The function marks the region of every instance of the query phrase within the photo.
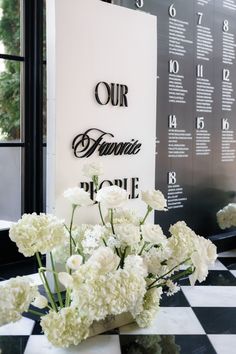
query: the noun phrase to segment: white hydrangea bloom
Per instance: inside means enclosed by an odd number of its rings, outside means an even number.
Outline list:
[[[138,314],[143,310],[143,299],[146,292],[146,282],[144,278],[133,272],[129,272],[124,269],[119,269],[113,274],[115,275],[109,274],[110,278],[107,282],[107,286],[108,302],[108,312],[115,315],[119,314],[123,312],[130,312],[134,317]]]
[[[116,270],[120,262],[120,258],[108,247],[99,247],[98,249],[94,251],[94,252],[87,262],[88,265],[96,269],[96,271],[100,273],[101,274],[105,274],[112,271]]]
[[[148,272],[147,265],[142,257],[138,255],[128,255],[125,259],[124,265],[124,269],[128,271],[129,272],[133,272],[138,275],[145,278],[146,276],[147,278]]]
[[[104,187],[100,189],[97,193],[96,200],[109,209],[112,208],[118,208],[124,205],[124,204],[128,199],[128,195],[127,191],[117,186],[113,185],[113,186]]]
[[[48,214],[41,213],[40,215],[34,214],[24,214],[20,220],[15,224],[13,224],[10,230],[9,235],[10,239],[16,243],[19,250],[26,257],[33,256],[37,252],[44,254],[50,251],[55,247],[59,245],[64,242],[65,238],[65,231],[63,221],[52,215]]]
[[[217,213],[217,221],[221,229],[224,229],[229,228],[233,226],[236,226],[236,203],[231,203],[229,204],[219,211]]]
[[[38,294],[36,286],[31,285],[29,280],[25,277],[15,277],[17,278],[12,278],[2,285],[0,285],[0,326],[12,322],[14,322],[20,319],[22,313],[27,311],[31,303],[35,298]]]
[[[107,275],[100,275],[91,269],[89,269],[89,276],[86,276],[86,274],[73,274],[74,281],[74,285],[71,293],[72,301],[71,306],[77,309],[79,314],[82,316],[88,317],[91,321],[96,320],[98,321],[104,319],[108,314],[108,304],[107,306],[108,297],[106,285],[107,285]]]
[[[163,246],[166,244],[167,240],[166,236],[163,233],[163,231],[160,225],[156,225],[147,223],[141,226],[141,230],[143,239],[147,242],[149,242],[153,244],[162,244]]]
[[[132,224],[119,224],[115,226],[115,232],[120,242],[123,247],[130,246],[132,247],[133,246],[137,244],[140,240],[140,234],[139,227]]]
[[[168,245],[171,250],[172,250],[172,255],[173,261],[176,265],[177,264],[189,258],[194,251],[195,249],[194,240],[197,236],[194,231],[189,228],[184,221],[178,221],[178,222],[171,226],[169,230],[172,236],[168,239]]]
[[[194,285],[197,280],[201,282],[205,280],[208,274],[208,270],[209,266],[210,265],[214,263],[217,257],[216,247],[211,241],[206,239],[203,237],[197,236],[194,241],[195,246],[195,250],[191,256],[191,260],[195,268],[195,269],[194,273],[189,276],[190,281],[191,285]]]
[[[162,211],[166,211],[167,209],[167,205],[166,200],[162,192],[158,190],[154,190],[148,189],[150,190],[142,191],[141,194],[141,198],[147,205],[156,210]]]
[[[192,263],[196,269],[193,274],[189,277],[191,285],[194,285],[197,279],[200,283],[205,280],[208,273],[208,268],[210,264],[214,263],[217,256],[216,251],[216,247],[211,241],[197,235],[183,222],[177,222],[175,225],[171,226],[170,231],[172,235],[168,240],[168,244],[172,251],[172,261],[176,264],[180,263],[186,259],[190,258]]]
[[[134,273],[120,268],[116,271],[110,272],[105,275],[97,273],[94,269],[89,269],[86,264],[73,274],[74,282],[72,293],[72,302],[71,306],[77,308],[79,313],[85,316],[89,316],[91,320],[99,320],[103,319],[108,315],[115,315],[129,311],[134,314],[140,313],[142,309],[143,298],[146,291],[146,283],[144,278]]]
[[[101,176],[103,173],[103,168],[101,162],[97,161],[94,161],[88,164],[84,164],[82,171],[84,176],[92,179],[95,176]]]
[[[87,338],[89,334],[89,326],[92,324],[89,320],[88,316],[83,317],[79,316],[76,310],[67,306],[66,308],[62,308],[59,312],[51,311],[46,315],[41,318],[41,325],[44,332],[50,342],[57,347],[68,347],[71,345],[77,345],[83,340]]]
[[[148,327],[151,323],[153,320],[158,310],[162,292],[162,288],[154,288],[149,290],[148,290],[145,295],[143,303],[143,311],[137,315],[136,314],[135,319],[139,327]]]

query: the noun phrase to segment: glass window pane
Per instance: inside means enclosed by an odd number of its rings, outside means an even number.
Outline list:
[[[0,53],[3,54],[17,55],[21,55],[21,14],[21,0],[0,0]]]
[[[0,59],[0,141],[19,141],[21,136],[21,96],[20,91],[21,83],[21,69],[22,63],[14,61]]]
[[[46,60],[46,1],[44,0],[43,7],[43,60]]]
[[[7,220],[14,221],[18,220],[21,216],[21,147],[0,147],[0,211],[0,220]]]
[[[43,211],[46,212],[46,175],[47,159],[47,148],[45,145],[43,148]]]
[[[47,133],[47,76],[46,78],[47,72],[47,67],[44,63],[43,68],[43,113],[42,111],[43,117],[43,142],[46,143]]]

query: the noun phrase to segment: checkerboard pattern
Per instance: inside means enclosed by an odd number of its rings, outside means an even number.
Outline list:
[[[53,347],[42,333],[39,325],[32,316],[24,316],[19,322],[6,325],[0,328],[0,342],[1,354],[65,354],[69,353],[92,354],[178,354],[236,354],[236,249],[219,254],[215,267],[210,270],[208,278],[204,283],[198,284],[194,287],[190,287],[187,279],[181,280],[181,291],[172,297],[163,297],[160,310],[154,322],[151,327],[143,329],[134,324],[127,325],[108,333],[91,338],[77,346],[69,349],[60,349]],[[40,280],[37,274],[30,275],[36,284],[40,284]]]

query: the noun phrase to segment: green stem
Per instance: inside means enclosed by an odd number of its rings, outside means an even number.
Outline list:
[[[43,275],[42,276],[44,281],[44,286],[49,298],[49,300],[52,306],[53,310],[56,310],[54,311],[58,312],[57,306],[53,296],[48,282],[46,277],[44,273],[44,270],[40,269],[39,269],[39,273]],[[39,253],[37,251],[36,253],[36,257],[38,262],[39,268],[42,268],[42,264]]]
[[[76,243],[73,237],[72,236],[71,234],[71,238],[74,245],[76,248]],[[70,231],[66,224],[64,224],[64,226],[68,232],[69,234],[70,232]]]
[[[141,255],[146,245],[146,242],[144,242],[144,244],[141,250],[138,255]]]
[[[102,213],[101,207],[101,203],[99,201],[98,206],[100,216],[103,226],[105,226],[106,228],[106,226]]]
[[[97,194],[98,190],[98,186],[99,188],[98,183],[98,177],[99,176],[96,175],[92,176],[92,180],[95,186],[95,191]]]
[[[120,266],[122,269],[124,265],[124,261],[126,253],[128,247],[129,246],[125,247],[124,252],[122,255],[119,266]]]
[[[175,269],[189,260],[191,258],[189,258],[185,260],[172,268],[166,273],[159,277],[155,280],[149,285],[148,289],[158,281],[161,279],[162,279],[167,275],[173,271]]]
[[[113,215],[114,217],[113,213],[113,209],[110,209],[110,220],[112,232],[115,236],[115,233],[113,219]]]
[[[182,277],[186,275],[189,275],[193,273],[195,271],[190,267],[188,268],[187,269],[183,271],[178,274],[177,274],[174,276],[170,277],[170,280],[177,280]]]
[[[120,255],[117,247],[115,247],[116,254],[120,257]],[[119,266],[118,267],[119,269]]]
[[[72,235],[72,231],[73,223],[74,215],[77,205],[73,205],[72,208],[72,212],[70,224],[69,230],[70,244],[70,256],[71,256],[73,252],[72,249],[72,239],[74,242]]]
[[[40,316],[40,317],[45,315],[46,314],[39,312],[41,311],[31,310],[33,309],[28,309],[28,311],[26,311],[35,315]]]
[[[147,211],[143,219],[140,223],[140,226],[144,224],[149,214],[153,209],[153,208],[148,205],[147,207]]]
[[[65,307],[68,307],[70,304],[70,289],[67,289],[66,292]]]
[[[189,267],[189,268],[182,272],[176,275],[169,278],[169,280],[177,280],[182,277],[186,275],[188,275],[192,274],[194,270],[193,271],[191,267]],[[166,282],[156,285],[154,285],[148,288],[148,290],[149,290],[156,287],[156,288],[161,287],[166,285]]]
[[[53,259],[52,252],[50,252],[50,257],[53,273],[53,275],[55,286],[57,292],[58,298],[59,303],[61,308],[63,308],[63,303],[61,293],[59,288],[58,275],[55,269],[54,261]]]

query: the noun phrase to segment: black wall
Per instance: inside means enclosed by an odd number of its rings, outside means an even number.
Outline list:
[[[230,202],[236,202],[236,133],[236,106],[235,102],[236,70],[235,48],[236,42],[236,0],[149,0],[140,1],[132,0],[112,1],[119,5],[150,13],[157,16],[158,50],[157,81],[157,125],[156,188],[161,189],[168,199],[169,212],[165,213],[157,213],[156,222],[160,223],[167,232],[170,224],[182,219],[198,233],[205,236],[224,233],[216,224],[216,212]]]

